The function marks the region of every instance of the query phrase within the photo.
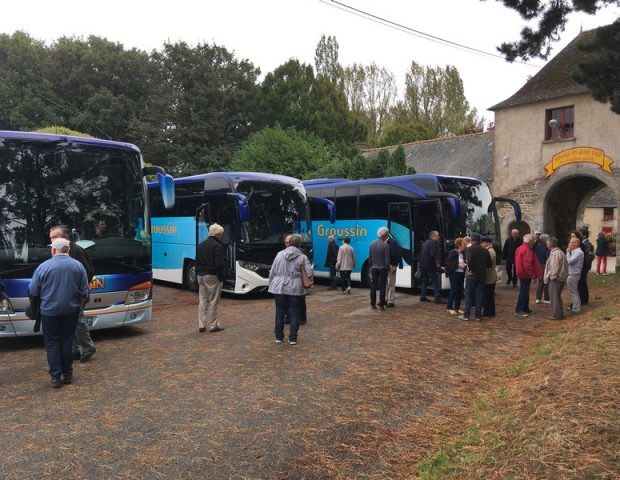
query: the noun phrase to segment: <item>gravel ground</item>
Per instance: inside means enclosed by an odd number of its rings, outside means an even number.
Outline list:
[[[75,365],[75,383],[53,391],[50,387],[42,338],[0,339],[0,404],[2,415],[0,430],[0,479],[202,478],[268,479],[327,478],[406,478],[413,466],[454,426],[476,398],[476,393],[493,384],[494,375],[513,365],[535,341],[561,324],[546,319],[548,306],[541,306],[533,316],[523,320],[512,315],[517,289],[498,286],[498,317],[480,322],[463,322],[445,313],[445,306],[421,302],[409,292],[398,292],[396,309],[370,311],[367,290],[355,288],[349,296],[317,284],[308,298],[308,324],[301,328],[298,346],[273,343],[274,301],[266,295],[247,298],[224,297],[219,307],[224,332],[199,334],[196,321],[197,294],[159,285],[155,289],[153,321],[143,326],[92,333],[98,350],[91,362]]]

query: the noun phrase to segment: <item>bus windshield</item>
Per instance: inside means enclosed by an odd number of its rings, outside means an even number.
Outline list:
[[[308,238],[308,215],[305,192],[301,185],[289,185],[281,183],[276,183],[252,181],[240,181],[235,189],[247,198],[249,206],[249,220],[243,224],[247,234],[246,243],[253,244],[276,244],[281,245],[286,235],[292,233],[300,233],[306,242]]]
[[[127,149],[53,141],[47,142],[14,139],[5,141],[0,153],[0,275],[4,278],[30,278],[37,265],[50,257],[49,242],[49,228],[62,223],[71,229],[71,239],[86,248],[98,274],[146,271],[150,269],[150,244],[146,226],[145,193],[139,152]]]
[[[461,218],[464,223],[463,228],[468,235],[474,232],[493,237],[494,244],[499,237],[499,224],[496,209],[493,201],[493,197],[489,188],[484,182],[478,180],[462,178],[441,178],[440,182],[443,191],[454,194],[459,198],[462,210],[462,214]]]

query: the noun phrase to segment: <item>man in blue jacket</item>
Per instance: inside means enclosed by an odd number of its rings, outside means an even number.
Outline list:
[[[53,388],[60,388],[63,383],[68,384],[72,383],[73,371],[73,340],[80,309],[84,304],[88,296],[88,284],[86,271],[81,263],[69,256],[70,241],[63,238],[55,238],[51,245],[52,258],[44,262],[35,269],[29,289],[29,296],[40,297],[40,314],[49,367],[49,371]]]

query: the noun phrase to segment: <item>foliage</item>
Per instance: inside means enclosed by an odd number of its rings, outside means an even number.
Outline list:
[[[348,168],[347,163],[327,145],[325,141],[311,133],[298,131],[291,127],[285,129],[277,125],[276,127],[268,127],[250,136],[239,151],[235,155],[230,169],[237,171],[256,171],[281,174],[303,179],[342,176],[346,176]]]
[[[399,145],[391,154],[389,158],[385,172],[384,176],[395,176],[402,175],[411,174],[415,173],[415,169],[407,167],[406,162],[406,158],[404,148],[402,145]]]
[[[427,129],[432,137],[462,134],[465,130],[466,126],[476,122],[476,109],[469,111],[469,104],[465,98],[462,80],[457,69],[449,65],[445,68],[439,67],[424,67],[412,61],[410,69],[406,76],[406,86],[404,98],[404,102],[400,107],[403,115],[413,124],[420,123]]]
[[[41,133],[48,133],[52,134],[65,135],[79,137],[93,137],[86,133],[75,131],[63,126],[51,125],[53,126],[46,127],[36,130],[36,132]]]
[[[317,77],[324,77],[326,78],[335,85],[340,85],[343,77],[343,70],[338,60],[339,54],[339,46],[336,37],[322,35],[321,39],[317,45],[315,52],[315,68]]]

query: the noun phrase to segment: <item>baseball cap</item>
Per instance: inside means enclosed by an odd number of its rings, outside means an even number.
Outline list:
[[[49,246],[57,250],[60,250],[66,247],[70,247],[70,242],[68,239],[60,238],[55,238]]]
[[[481,242],[486,243],[492,243],[492,237],[488,236],[482,236],[480,240]]]
[[[537,230],[535,230],[534,233],[534,235],[541,235],[541,231]]]

